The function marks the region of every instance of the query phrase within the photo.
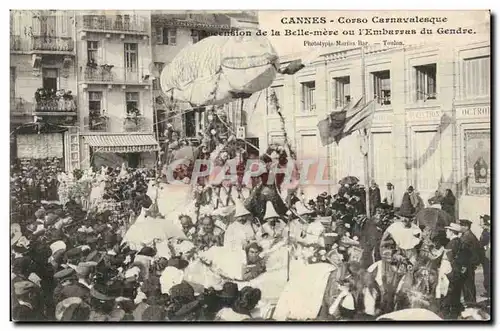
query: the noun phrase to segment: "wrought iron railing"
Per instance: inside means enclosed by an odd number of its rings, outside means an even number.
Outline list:
[[[90,65],[90,64],[85,67],[84,72],[84,79],[87,81],[101,82],[136,83],[147,83],[150,82],[143,77],[144,69],[132,69],[120,67],[116,67],[111,65]]]
[[[45,51],[55,51],[72,52],[74,49],[74,43],[72,37],[48,36],[32,36],[32,47],[31,45],[32,50]]]
[[[148,32],[146,19],[135,15],[86,15],[83,18],[83,28],[91,30],[101,30],[123,32]]]
[[[93,115],[85,118],[85,122],[88,127],[87,126],[88,131],[97,132],[104,132],[108,131],[109,123],[109,119],[107,116],[97,115]]]
[[[123,121],[123,127],[125,132],[142,132],[147,131],[148,122],[144,116],[138,115],[140,116],[127,116]]]
[[[77,109],[76,103],[74,99],[65,99],[62,97],[58,98],[44,99],[35,101],[35,112],[75,112]]]

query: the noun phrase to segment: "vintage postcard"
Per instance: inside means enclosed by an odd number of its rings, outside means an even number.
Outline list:
[[[156,10],[10,10],[10,139],[11,321],[77,321],[100,322],[154,321],[334,321],[436,321],[459,320],[491,321],[490,199],[491,195],[491,48],[489,11],[183,11]]]

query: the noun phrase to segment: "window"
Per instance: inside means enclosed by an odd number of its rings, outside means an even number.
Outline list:
[[[334,105],[333,105],[335,109],[342,108],[346,107],[350,102],[351,97],[350,94],[350,76],[345,76],[341,77],[334,78]]]
[[[193,42],[193,44],[198,42],[208,37],[209,36],[207,32],[200,30],[191,30],[191,35]]]
[[[162,34],[163,36],[163,44],[168,45],[176,45],[177,29],[163,28]]]
[[[315,83],[316,82],[312,81],[310,82],[306,82],[301,84],[302,86],[302,111],[305,112],[313,112],[315,109]]]
[[[101,104],[102,98],[102,92],[97,91],[93,92],[94,91],[89,91],[88,94],[89,102],[88,107],[89,105],[89,113],[92,114],[96,114],[100,115],[101,114],[101,110],[102,102]]]
[[[56,69],[50,69],[46,68],[42,70],[43,82],[43,87],[44,89],[57,91],[58,89],[58,70]]]
[[[40,31],[40,35],[43,36],[55,36],[56,34],[56,17],[54,16],[42,16],[37,20],[39,21]]]
[[[137,53],[138,45],[135,43],[125,43],[125,66],[127,71],[130,72],[137,72],[138,62],[138,58]]]
[[[10,67],[10,97],[12,102],[15,98],[16,92],[15,84],[16,80],[16,68],[14,67]]]
[[[156,62],[154,63],[155,77],[156,77],[153,81],[153,89],[155,90],[159,90],[161,89],[160,82],[160,78],[159,78],[163,69],[165,65],[165,63],[161,62]]]
[[[432,100],[436,99],[436,64],[428,64],[414,67],[416,76],[416,80],[415,84],[416,88],[416,99],[414,100],[421,101]]]
[[[374,72],[372,73],[373,81],[373,85],[374,97],[380,105],[391,105],[391,91],[390,70],[383,70],[385,71]]]
[[[483,56],[481,57],[469,58],[464,60],[463,77],[464,75],[464,95],[466,98],[471,97],[485,97],[489,96],[490,92],[490,56]]]
[[[139,114],[139,93],[137,92],[126,92],[126,107],[127,115],[134,114]]]
[[[87,57],[88,63],[97,63],[97,59],[99,46],[99,42],[97,41],[87,41]]]
[[[278,109],[277,108],[278,105],[280,108],[284,100],[283,99],[283,86],[275,86],[270,88],[268,103],[268,114],[276,114]],[[274,100],[276,100],[277,104],[276,105]]]

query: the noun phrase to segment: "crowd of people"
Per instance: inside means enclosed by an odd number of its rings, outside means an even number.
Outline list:
[[[423,308],[444,319],[486,319],[488,307],[476,306],[475,271],[482,264],[487,299],[490,293],[490,262],[489,215],[482,215],[481,220],[484,230],[479,241],[470,230],[471,221],[455,219],[455,198],[450,190],[431,198],[427,204],[448,215],[443,223],[426,212],[425,203],[411,185],[404,194],[400,206],[395,208],[394,186],[388,182],[383,193],[373,180],[366,189],[355,176],[340,180],[338,192],[332,196],[326,192],[308,200],[292,189],[284,199],[279,191],[281,177],[277,176],[274,184],[267,184],[267,173],[253,179],[249,196],[240,195],[241,183],[237,180],[237,195],[227,197],[225,203],[209,178],[199,178],[196,186],[203,190],[193,192],[195,209],[177,216],[161,215],[156,200],[147,195],[150,188],[164,186],[154,170],[125,168],[77,171],[70,175],[61,174],[60,160],[46,160],[13,165],[11,180],[12,213],[11,222],[13,320],[106,321],[214,320],[231,321],[267,319],[374,320],[405,308]],[[268,305],[265,286],[250,283],[274,272],[275,253],[284,248],[288,253],[286,270],[296,261],[306,266],[324,264],[333,268],[324,291],[318,314],[299,318],[286,310],[285,297],[292,295],[292,300],[310,300],[294,293],[294,289],[283,290],[282,298]],[[208,158],[221,165],[236,159],[237,164],[244,164],[248,156],[238,140],[220,136],[214,126],[212,139],[206,139],[196,148],[177,138],[173,130],[163,156],[171,162],[183,147],[193,147],[193,159]],[[183,237],[159,240],[154,233],[151,240],[133,244],[126,235],[135,227],[146,229],[155,222],[176,225]],[[273,145],[259,158],[267,164],[277,162],[284,167],[291,150]],[[190,181],[191,169],[188,162],[176,170],[177,179]],[[195,270],[205,280],[195,281],[189,274]],[[220,259],[225,251],[240,253]],[[224,274],[222,264],[236,270]],[[366,213],[366,197],[371,209]],[[207,278],[218,278],[212,285]]]

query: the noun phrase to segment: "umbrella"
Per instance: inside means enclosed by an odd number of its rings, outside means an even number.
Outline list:
[[[357,177],[351,176],[347,176],[345,177],[339,181],[339,184],[342,185],[354,185],[358,183],[359,183],[359,179]]]
[[[415,217],[417,222],[420,226],[424,226],[430,230],[435,231],[444,230],[444,227],[449,225],[453,221],[453,217],[446,212],[440,209],[434,208],[424,208],[418,212]]]

